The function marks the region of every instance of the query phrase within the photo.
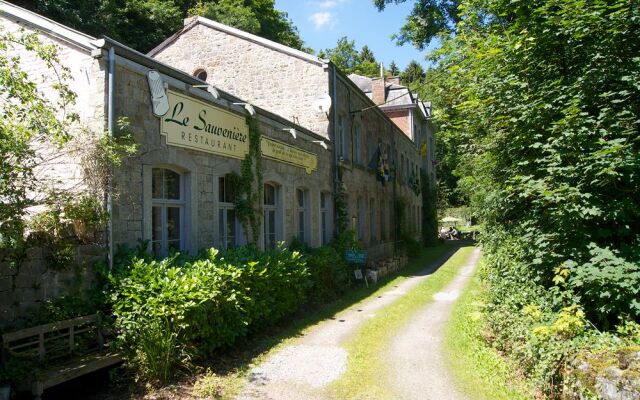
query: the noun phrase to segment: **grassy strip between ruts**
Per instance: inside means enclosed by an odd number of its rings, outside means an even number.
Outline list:
[[[425,280],[402,297],[387,307],[366,323],[345,346],[349,354],[349,359],[346,374],[332,385],[331,390],[334,397],[342,399],[395,399],[399,397],[391,392],[386,378],[390,374],[385,363],[387,349],[394,335],[410,318],[419,308],[432,301],[433,295],[442,289],[453,280],[457,272],[467,261],[474,247],[469,246],[462,248],[457,252],[440,268]]]
[[[534,397],[524,382],[515,375],[516,367],[512,366],[484,341],[482,337],[483,324],[482,319],[482,284],[477,274],[471,280],[452,309],[452,316],[445,332],[444,347],[450,369],[458,384],[459,388],[471,398],[481,400],[519,400],[530,399]]]
[[[246,351],[242,351],[231,360],[224,360],[218,359],[216,363],[233,364],[226,372],[214,367],[214,373],[206,373],[197,378],[195,392],[202,397],[209,396],[224,399],[232,399],[242,390],[243,382],[251,368],[264,362],[267,358],[287,345],[293,344],[301,335],[313,328],[324,320],[350,307],[354,307],[359,303],[387,291],[435,262],[450,251],[455,250],[456,246],[451,244],[445,244],[423,249],[418,257],[410,260],[409,265],[396,273],[382,278],[377,285],[362,286],[354,290],[348,292],[341,298],[292,322],[281,331],[252,341],[246,344]]]

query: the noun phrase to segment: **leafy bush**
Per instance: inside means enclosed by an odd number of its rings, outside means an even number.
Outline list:
[[[215,349],[232,344],[236,340],[252,331],[263,329],[297,310],[304,301],[311,283],[308,272],[301,254],[281,247],[262,253],[253,248],[243,247],[220,254],[216,249],[209,249],[203,257],[182,263],[178,255],[160,261],[135,258],[127,265],[118,268],[112,277],[111,300],[120,344],[142,378],[154,381],[166,381],[178,367],[184,367],[190,358],[209,354]]]
[[[350,284],[350,274],[343,256],[334,247],[328,246],[315,249],[308,249],[305,253],[306,264],[310,274],[313,285],[310,290],[310,297],[314,302],[321,303],[337,299],[342,294],[347,290]]]

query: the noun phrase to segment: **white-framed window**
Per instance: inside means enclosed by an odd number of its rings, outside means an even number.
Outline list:
[[[235,209],[235,203],[236,193],[226,177],[222,176],[218,178],[218,220],[219,226],[218,235],[221,247],[226,249],[237,246],[241,244],[242,230],[241,225],[238,220]]]
[[[364,206],[364,201],[362,197],[358,197],[356,201],[356,207],[357,227],[357,231],[358,239],[361,240],[364,238],[364,213],[365,215]]]
[[[296,214],[297,236],[299,240],[306,244],[310,244],[310,228],[309,197],[309,191],[299,187],[296,191]]]
[[[264,229],[264,245],[265,249],[270,249],[275,248],[278,241],[281,240],[281,231],[282,233],[280,215],[280,187],[271,183],[265,183],[263,192],[264,196],[263,206],[264,210],[264,219],[263,223]]]
[[[370,234],[370,242],[375,242],[377,239],[376,213],[375,210],[375,201],[372,197],[369,203],[369,212]]]
[[[178,251],[184,249],[184,226],[185,208],[184,183],[183,176],[179,173],[170,169],[164,168],[152,168],[152,177],[151,240],[151,247],[153,252],[156,256],[163,257],[167,256],[171,251]]]
[[[358,164],[362,164],[362,144],[361,129],[359,125],[356,125],[354,129],[354,162]]]
[[[330,194],[326,192],[320,192],[320,229],[321,245],[326,245],[329,243],[331,234],[330,221]]]

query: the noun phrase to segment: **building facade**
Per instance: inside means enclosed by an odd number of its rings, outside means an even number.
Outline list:
[[[164,255],[173,249],[195,253],[204,248],[242,245],[254,238],[260,248],[274,247],[278,241],[287,242],[296,237],[311,246],[319,246],[330,241],[333,229],[332,147],[325,137],[228,93],[216,90],[192,75],[171,67],[107,38],[95,39],[11,4],[1,1],[0,23],[4,29],[18,33],[20,29],[38,33],[42,42],[57,45],[64,65],[69,64],[71,88],[79,95],[74,108],[81,118],[73,135],[89,135],[78,140],[94,140],[103,135],[118,135],[118,122],[124,119],[138,149],[134,156],[125,158],[122,165],[114,169],[108,207],[111,211],[111,222],[106,241],[111,251],[123,244],[134,246],[144,240],[156,254]],[[242,175],[241,165],[250,149],[250,124],[252,120],[261,135],[256,139],[261,163],[262,183],[253,191],[261,196],[259,207],[261,226],[253,237],[235,210],[239,187],[233,185],[233,174]],[[70,191],[83,192],[83,177],[86,168],[80,155],[70,152],[63,159],[59,158],[45,169],[53,185],[67,185]],[[45,94],[50,71],[24,48],[15,47],[12,51],[23,60],[21,66],[37,82],[42,82]]]
[[[186,19],[184,28],[151,51],[149,55],[176,68],[201,77],[214,86],[237,94],[270,111],[284,115],[333,143],[332,179],[334,192],[343,197],[344,210],[335,210],[336,219],[343,218],[347,221],[336,221],[336,226],[341,223],[354,230],[362,244],[368,248],[374,257],[391,254],[401,232],[412,234],[419,238],[422,210],[422,200],[419,181],[421,164],[432,164],[421,158],[419,146],[423,143],[423,123],[409,136],[357,85],[330,62],[202,17]]]

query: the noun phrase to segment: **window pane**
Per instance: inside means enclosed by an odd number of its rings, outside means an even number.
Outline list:
[[[173,241],[177,240],[179,241],[181,237],[180,232],[180,211],[181,211],[179,207],[167,207],[167,224],[166,228],[167,232],[167,237],[168,241]]]
[[[303,241],[305,241],[305,230],[304,211],[300,211],[298,214],[299,226],[299,239]]]
[[[275,187],[271,185],[265,183],[264,188],[264,204],[267,205],[275,205]]]
[[[219,209],[218,215],[219,235],[219,243],[221,247],[224,247],[225,241],[226,243],[225,230],[225,210],[223,209]]]
[[[152,241],[162,241],[162,208],[154,206],[152,209]]]
[[[218,187],[219,195],[219,202],[225,202],[225,183],[226,179],[223,177],[219,177]]]
[[[321,209],[325,209],[326,207],[326,198],[325,193],[320,193],[320,207]]]
[[[163,189],[163,169],[156,169],[155,167],[152,171],[152,198],[160,199],[164,198]]]
[[[226,243],[227,248],[230,247],[234,247],[236,244],[236,223],[235,210],[227,210],[226,221],[227,238]]]
[[[298,206],[302,208],[303,206],[304,208],[304,191],[300,189],[298,189],[297,192],[297,196]]]
[[[322,239],[322,243],[323,245],[327,244],[328,240],[327,233],[327,212],[322,210],[321,215],[321,219]]]
[[[180,175],[173,171],[164,169],[164,173],[165,189],[165,193],[166,199],[176,200],[180,200]]]

